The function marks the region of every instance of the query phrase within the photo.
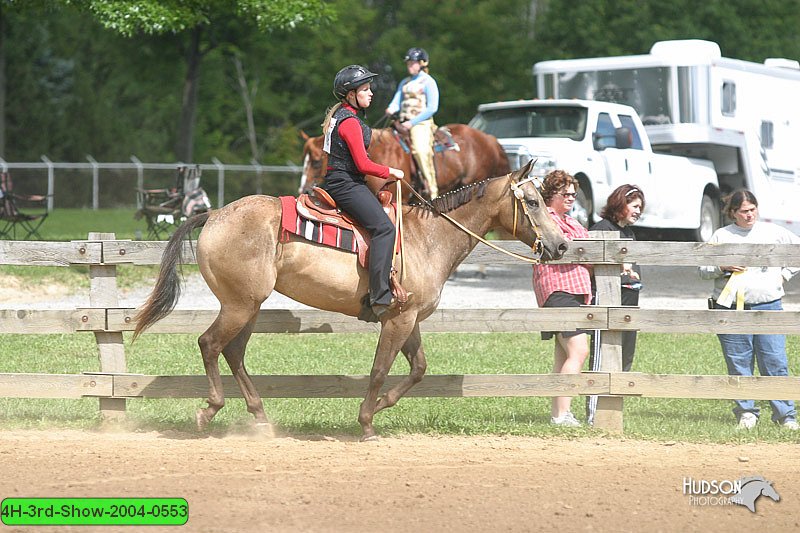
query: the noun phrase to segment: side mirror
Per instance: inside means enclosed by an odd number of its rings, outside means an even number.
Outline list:
[[[616,148],[621,149],[626,149],[632,147],[632,133],[630,129],[626,127],[615,128],[615,142]]]

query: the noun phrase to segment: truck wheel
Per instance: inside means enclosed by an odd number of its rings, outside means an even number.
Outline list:
[[[692,236],[695,241],[704,242],[708,242],[712,235],[720,226],[720,212],[716,203],[711,197],[704,195],[701,203],[700,220],[700,226],[694,231]]]
[[[592,216],[593,208],[591,196],[591,192],[588,185],[583,182],[581,182],[575,202],[569,214],[579,222],[583,226],[588,229],[592,222]]]

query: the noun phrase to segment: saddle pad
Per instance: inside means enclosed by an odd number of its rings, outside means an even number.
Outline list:
[[[287,242],[290,234],[298,235],[310,241],[355,253],[358,251],[353,231],[344,229],[320,222],[304,219],[298,214],[296,206],[297,198],[293,196],[280,196],[282,209],[280,242]]]

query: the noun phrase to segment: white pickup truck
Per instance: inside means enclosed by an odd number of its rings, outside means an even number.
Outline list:
[[[654,153],[646,132],[637,113],[629,106],[603,101],[571,100],[523,100],[482,104],[469,125],[497,137],[509,156],[512,169],[518,168],[531,159],[536,159],[535,173],[542,175],[557,168],[567,171],[580,181],[579,197],[572,214],[587,227],[600,219],[600,212],[609,194],[618,186],[629,183],[639,186],[646,195],[646,208],[636,227],[663,230],[678,230],[691,240],[707,241],[720,224],[720,192],[717,175],[711,161]]]

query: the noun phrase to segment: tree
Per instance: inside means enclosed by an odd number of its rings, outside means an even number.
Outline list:
[[[182,100],[175,151],[176,158],[185,162],[193,161],[194,139],[194,130],[196,122],[201,64],[204,56],[224,42],[234,46],[243,33],[253,28],[262,33],[278,30],[292,29],[301,26],[314,26],[332,20],[335,14],[331,6],[321,0],[196,0],[189,2],[182,0],[62,0],[63,3],[87,10],[105,27],[125,36],[132,36],[139,33],[152,34],[188,34],[188,39],[183,44],[186,69],[182,93]]]

